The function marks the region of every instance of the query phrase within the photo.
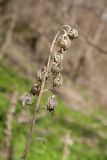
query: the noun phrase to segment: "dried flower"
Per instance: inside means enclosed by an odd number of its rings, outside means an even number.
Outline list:
[[[24,93],[24,95],[22,97],[22,102],[23,106],[32,104],[33,102],[33,96],[29,93]]]
[[[58,40],[59,47],[63,48],[64,50],[69,48],[71,43],[69,37],[67,36],[60,36]]]
[[[51,70],[53,74],[54,75],[58,74],[60,71],[61,73],[61,71],[63,68],[62,63],[60,63],[54,62],[51,68]]]
[[[40,91],[40,85],[38,84],[34,84],[31,88],[30,93],[34,96],[35,94],[37,97]]]
[[[56,107],[57,103],[55,95],[53,95],[48,98],[47,106],[47,110],[51,111],[50,112],[54,111],[55,107]]]
[[[60,88],[63,84],[63,78],[61,74],[59,73],[58,75],[54,77],[53,82],[53,87],[57,87]]]
[[[71,29],[68,34],[69,38],[72,39],[73,39],[78,37],[78,31],[75,29]]]
[[[61,53],[59,52],[55,52],[54,55],[54,62],[61,63],[63,60],[63,55],[61,51]]]

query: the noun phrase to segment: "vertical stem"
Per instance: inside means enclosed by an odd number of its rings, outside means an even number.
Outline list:
[[[26,160],[25,159],[29,151],[29,147],[32,139],[32,134],[34,129],[35,123],[37,116],[37,114],[40,102],[42,96],[43,88],[44,90],[45,80],[46,79],[44,76],[44,79],[41,85],[41,89],[38,97],[37,103],[35,107],[34,115],[32,120],[29,133],[27,141],[24,152],[23,153],[22,160]]]
[[[25,148],[23,154],[21,158],[22,160],[26,160],[27,155],[29,151],[30,144],[32,140],[32,135],[34,130],[35,124],[37,118],[37,114],[39,107],[40,102],[42,97],[42,95],[44,88],[46,80],[46,76],[47,77],[50,65],[51,56],[53,52],[54,44],[59,34],[59,30],[55,37],[52,43],[52,45],[50,51],[50,55],[49,55],[46,67],[46,70],[43,81],[42,80],[40,92],[38,97],[34,112],[34,114],[31,124],[29,133]]]

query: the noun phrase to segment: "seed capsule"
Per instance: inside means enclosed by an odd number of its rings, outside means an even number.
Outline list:
[[[51,112],[52,112],[52,115],[57,104],[56,98],[54,94],[52,97],[51,95],[48,99],[47,106],[47,110]]]
[[[44,69],[40,69],[37,74],[38,81],[42,81],[44,77],[45,73],[45,70]]]
[[[54,62],[61,63],[63,60],[63,54],[59,52],[55,52],[54,55]]]
[[[60,71],[64,68],[63,67],[61,63],[54,62],[51,68],[51,70],[53,74],[54,75],[58,74],[60,72],[62,72]]]
[[[40,85],[36,84],[34,84],[31,89],[30,92],[34,97],[34,95],[38,96],[40,91]]]
[[[73,39],[78,37],[78,31],[75,29],[73,29],[69,31],[68,35],[70,39]]]
[[[62,37],[64,36],[60,36],[58,40],[59,47],[63,48],[64,50],[69,48],[71,43],[69,37],[67,36]]]
[[[39,70],[37,74],[38,81],[40,81],[41,82],[44,78],[46,71],[46,66],[44,66],[44,68]],[[47,74],[46,81],[48,79],[48,75]]]
[[[53,87],[57,87],[60,88],[63,84],[63,78],[60,73],[55,77],[54,76],[53,83]]]
[[[32,104],[33,102],[33,98],[31,94],[29,93],[24,93],[24,95],[22,97],[22,102],[23,106]]]

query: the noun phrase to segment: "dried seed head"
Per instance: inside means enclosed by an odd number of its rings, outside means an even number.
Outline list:
[[[60,36],[58,40],[59,47],[63,48],[64,50],[69,48],[71,43],[69,37],[67,36]]]
[[[33,102],[33,96],[29,93],[24,93],[24,95],[22,97],[22,102],[23,106],[32,104]]]
[[[68,34],[69,38],[72,39],[73,39],[78,37],[78,31],[75,29],[71,29]]]
[[[38,84],[34,84],[31,89],[30,92],[34,97],[34,95],[38,96],[40,91],[40,85]]]
[[[55,75],[59,73],[60,72],[62,72],[60,71],[64,68],[63,67],[61,63],[54,62],[51,68],[52,74]]]
[[[53,95],[48,98],[47,106],[47,110],[51,111],[49,112],[54,111],[55,107],[56,107],[57,103],[55,95]]]
[[[58,75],[54,77],[53,82],[53,87],[57,87],[60,88],[63,84],[63,78],[61,74],[59,73]]]
[[[63,60],[63,54],[59,52],[55,52],[54,55],[54,62],[61,63]]]

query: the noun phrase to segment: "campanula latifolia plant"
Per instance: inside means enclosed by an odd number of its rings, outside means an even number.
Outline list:
[[[21,158],[22,160],[26,160],[27,156],[28,153],[30,148],[30,144],[32,143],[32,135],[34,131],[36,119],[37,119],[37,114],[40,106],[40,102],[43,94],[45,90],[51,90],[53,94],[54,89],[55,90],[60,89],[60,88],[63,84],[63,77],[61,73],[61,72],[63,68],[63,63],[64,55],[67,49],[70,47],[71,41],[72,40],[78,37],[78,33],[77,30],[72,28],[68,25],[63,25],[58,31],[52,43],[49,56],[44,67],[38,71],[37,76],[37,83],[33,84],[29,92],[30,93],[27,93],[22,96],[22,100],[23,106],[28,105],[30,105],[33,101],[33,97],[35,96],[37,100],[36,99],[36,104],[34,109],[34,113],[31,122],[29,132],[27,139],[27,140],[23,154]],[[53,116],[54,112],[54,111],[57,105],[55,94],[54,94],[49,97],[48,98],[46,103],[47,111],[51,113]],[[51,89],[46,89],[46,86],[47,88],[50,77],[52,80]]]

